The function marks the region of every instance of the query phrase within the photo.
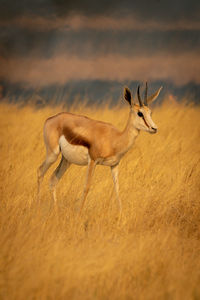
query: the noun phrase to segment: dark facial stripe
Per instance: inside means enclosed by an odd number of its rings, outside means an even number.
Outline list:
[[[143,115],[142,117],[146,126],[149,128],[149,126],[146,121]]]

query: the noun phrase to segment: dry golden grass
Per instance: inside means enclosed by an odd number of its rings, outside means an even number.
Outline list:
[[[77,212],[80,202],[86,171],[85,167],[72,166],[59,183],[58,188],[58,212],[51,208],[51,198],[48,188],[48,178],[58,162],[52,167],[45,178],[42,188],[42,202],[39,208],[36,202],[36,170],[45,157],[45,151],[42,134],[43,122],[47,117],[61,111],[61,107],[48,107],[38,110],[30,106],[19,107],[4,103],[0,103],[0,149],[1,153],[0,194],[0,220],[1,224],[0,235],[0,299],[87,299],[200,299],[200,132],[200,108],[181,104],[165,102],[162,106],[155,108],[153,118],[159,129],[156,135],[141,133],[132,149],[121,161],[119,170],[120,190],[123,207],[123,216],[118,220],[118,211],[109,168],[100,166],[96,168],[92,186],[85,205],[83,215],[79,220]],[[124,104],[124,108],[89,108],[82,106],[71,108],[73,112],[85,114],[94,118],[110,122],[122,129],[126,123],[128,108]]]

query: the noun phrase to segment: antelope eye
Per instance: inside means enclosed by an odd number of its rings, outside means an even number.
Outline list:
[[[143,117],[143,113],[139,111],[138,113],[137,113],[139,117]]]

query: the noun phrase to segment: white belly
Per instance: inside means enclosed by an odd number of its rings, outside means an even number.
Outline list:
[[[88,163],[89,156],[87,147],[82,146],[72,145],[69,143],[68,142],[63,135],[62,135],[59,140],[59,144],[61,149],[61,151],[66,160],[72,163],[79,165],[87,165]]]

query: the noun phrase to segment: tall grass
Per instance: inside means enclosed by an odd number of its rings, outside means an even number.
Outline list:
[[[51,198],[48,188],[48,179],[58,162],[49,170],[42,187],[42,202],[39,208],[36,202],[36,170],[45,157],[45,151],[42,134],[43,120],[63,109],[59,107],[47,107],[37,110],[30,106],[20,107],[4,103],[0,103],[0,165],[0,223],[0,299],[89,299],[200,299],[200,121],[200,108],[166,101],[163,105],[154,109],[153,119],[160,129],[156,135],[141,133],[134,146],[121,161],[119,170],[120,190],[123,208],[122,218],[118,219],[118,211],[109,167],[97,166],[90,191],[85,205],[82,217],[78,218],[78,211],[85,178],[86,167],[71,166],[58,185],[58,204],[57,211],[51,208]],[[124,128],[128,114],[128,109],[124,104],[124,108],[90,108],[82,106],[71,108],[73,112],[84,114],[93,118],[111,122],[120,129]]]

